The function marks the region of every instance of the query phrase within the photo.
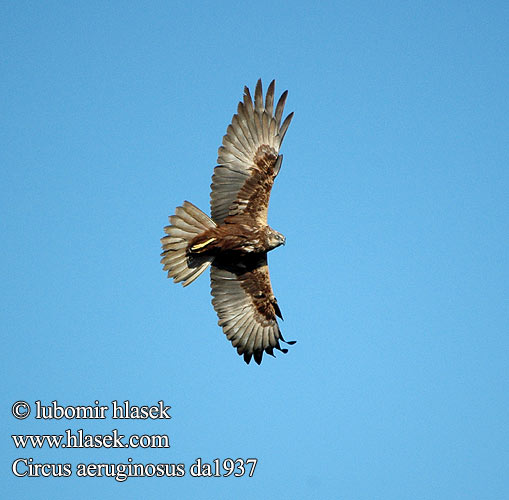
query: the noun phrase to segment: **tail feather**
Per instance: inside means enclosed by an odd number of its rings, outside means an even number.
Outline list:
[[[168,271],[168,277],[173,279],[175,283],[182,282],[182,286],[187,286],[205,271],[212,261],[212,257],[201,256],[190,261],[187,256],[186,251],[190,241],[198,235],[211,228],[217,226],[208,216],[195,206],[189,202],[185,201],[182,206],[176,208],[175,215],[169,217],[170,225],[165,227],[164,230],[167,235],[161,239],[162,246],[163,250],[161,262],[165,271]]]

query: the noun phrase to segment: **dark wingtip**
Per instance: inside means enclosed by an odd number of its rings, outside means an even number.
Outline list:
[[[263,350],[256,350],[258,351],[254,351],[254,359],[257,364],[260,365],[262,360],[263,354]]]
[[[274,310],[276,315],[282,320],[283,320],[283,317],[280,309],[278,303],[274,301],[273,304]]]
[[[246,85],[244,88],[244,105],[250,103],[252,107],[252,99],[250,91],[248,87]]]
[[[289,345],[293,345],[298,341],[286,341],[283,336],[280,330],[279,332],[281,341],[282,341],[287,344]]]

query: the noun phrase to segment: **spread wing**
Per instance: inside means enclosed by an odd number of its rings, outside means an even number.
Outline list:
[[[212,302],[219,318],[218,324],[236,349],[239,355],[244,355],[244,359],[248,364],[253,356],[256,362],[260,365],[264,351],[272,356],[274,348],[286,353],[288,349],[281,349],[280,340],[285,342],[280,331],[277,321],[276,316],[282,317],[271,287],[266,255],[262,255],[256,262],[240,262],[234,265],[230,262],[222,264],[216,260],[211,268],[211,285],[213,298]]]
[[[243,102],[239,103],[237,111],[227,129],[227,133],[223,138],[223,144],[218,151],[218,166],[215,167],[211,186],[211,217],[219,226],[226,217],[247,213],[262,223],[267,224],[267,212],[271,188],[281,165],[282,158],[279,154],[280,147],[293,115],[289,114],[281,124],[287,91],[282,94],[274,110],[274,81],[269,85],[264,103],[261,80],[258,80],[255,91],[254,105],[249,89],[245,86]]]

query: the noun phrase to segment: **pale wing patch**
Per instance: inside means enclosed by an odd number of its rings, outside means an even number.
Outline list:
[[[210,238],[205,241],[201,243],[191,246],[191,250],[194,251],[196,251],[205,247],[216,240],[216,238]]]

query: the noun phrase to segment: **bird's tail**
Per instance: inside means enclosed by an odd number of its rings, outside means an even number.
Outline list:
[[[167,235],[161,239],[162,246],[163,250],[161,262],[164,266],[163,269],[168,271],[168,277],[172,277],[175,283],[182,282],[182,286],[187,286],[205,271],[212,261],[214,257],[199,255],[190,259],[187,253],[187,249],[190,242],[194,237],[217,225],[205,213],[189,202],[185,201],[182,206],[177,207],[174,215],[169,217],[170,225],[165,227],[164,230]]]

